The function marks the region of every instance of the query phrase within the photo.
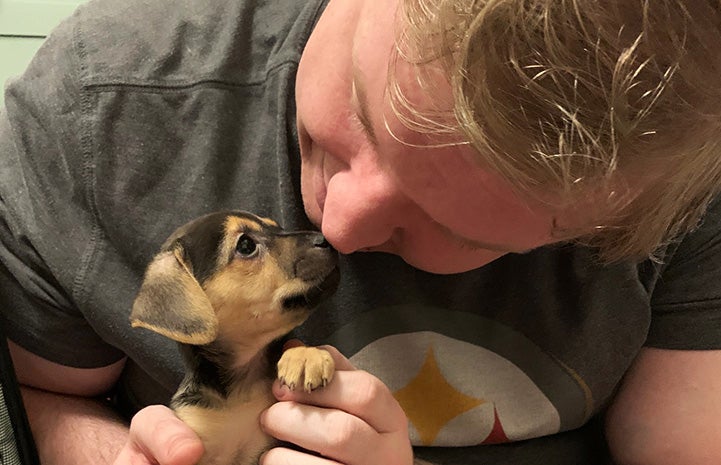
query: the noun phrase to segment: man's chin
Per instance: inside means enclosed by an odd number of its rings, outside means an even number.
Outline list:
[[[496,258],[478,263],[459,263],[455,262],[451,263],[432,264],[422,263],[417,263],[404,259],[404,261],[415,268],[428,273],[442,275],[460,274],[481,268],[496,259]]]
[[[375,249],[358,253],[378,252],[376,253],[387,253],[398,256],[406,263],[414,268],[432,274],[445,275],[460,274],[481,268],[486,265],[506,254],[494,252],[490,252],[480,257],[465,257],[454,259],[449,259],[441,260],[436,258],[432,258],[405,256],[399,253]]]

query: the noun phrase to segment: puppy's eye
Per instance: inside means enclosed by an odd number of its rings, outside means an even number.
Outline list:
[[[239,239],[236,246],[236,250],[241,256],[246,257],[250,257],[254,256],[257,252],[258,248],[256,242],[250,237],[244,234],[242,234]]]

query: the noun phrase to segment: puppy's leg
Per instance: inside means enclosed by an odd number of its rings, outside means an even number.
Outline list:
[[[313,347],[296,347],[288,349],[284,352],[278,364],[278,379],[292,390],[302,385],[305,391],[309,392],[319,387],[327,385],[331,380],[333,376],[335,368],[334,362],[330,354],[325,350]]]

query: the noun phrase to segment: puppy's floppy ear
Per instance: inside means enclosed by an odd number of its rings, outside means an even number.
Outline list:
[[[177,247],[172,250],[162,252],[155,257],[147,268],[143,282],[134,302],[130,318],[132,327],[144,327],[179,342],[196,345],[208,344],[217,338],[218,326],[217,318],[210,302],[200,285],[186,265],[181,248]]]

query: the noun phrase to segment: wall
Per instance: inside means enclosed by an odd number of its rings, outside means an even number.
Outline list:
[[[45,36],[64,18],[70,15],[83,0],[0,0],[0,87],[4,88],[4,84],[9,77],[20,74],[26,67],[33,55],[43,42]],[[0,92],[0,109],[2,104],[4,92]]]

